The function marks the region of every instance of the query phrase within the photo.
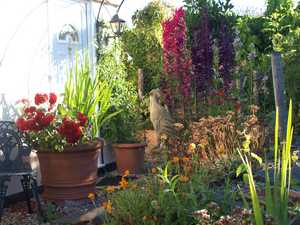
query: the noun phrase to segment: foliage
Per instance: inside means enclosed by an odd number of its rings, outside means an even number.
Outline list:
[[[218,116],[214,117],[210,116],[201,118],[198,122],[191,122],[189,127],[190,133],[190,141],[198,145],[201,150],[201,158],[206,159],[214,160],[217,158],[227,157],[231,157],[238,153],[234,150],[241,146],[243,137],[245,132],[251,133],[251,142],[252,140],[251,148],[255,152],[261,153],[261,149],[265,143],[265,129],[262,123],[258,119],[256,114],[258,110],[256,106],[252,106],[250,115],[242,117],[237,114],[233,112],[228,112],[226,116]]]
[[[244,224],[250,224],[250,219],[251,214],[248,210],[234,209],[235,203],[236,195],[231,189],[231,182],[228,178],[226,181],[214,184],[226,170],[220,165],[215,167],[213,163],[203,164],[197,157],[197,152],[192,143],[187,150],[195,150],[189,156],[174,158],[168,162],[163,168],[151,168],[151,174],[143,179],[138,180],[136,183],[129,182],[128,187],[108,196],[112,203],[113,209],[110,215],[106,219],[106,225],[126,224],[141,225],[167,225],[171,224],[184,225],[209,224],[222,224],[221,221],[232,221],[225,224],[236,224],[237,221],[249,222]],[[201,212],[207,211],[211,214],[209,218],[210,223],[201,223],[203,218]]]
[[[166,85],[163,88],[163,92],[165,92],[165,100],[167,104],[171,109],[175,109],[178,104],[184,102],[187,104],[190,98],[191,66],[190,55],[187,46],[186,28],[185,19],[185,14],[183,8],[180,8],[175,11],[174,15],[163,23],[163,43],[164,65],[164,71],[167,76],[162,78],[162,79]]]
[[[222,21],[228,24],[230,31],[235,24],[236,16],[233,11],[233,5],[230,0],[220,1],[222,0],[184,0],[184,6],[186,10],[186,15],[188,31],[190,35],[190,40],[193,41],[192,31],[196,25],[197,28],[200,18],[203,17],[203,12],[208,11],[207,13],[209,18],[207,19],[210,21],[210,25],[212,29],[212,38],[217,39],[220,34],[220,26]]]
[[[267,15],[271,14],[278,9],[283,6],[287,6],[289,7],[293,5],[293,1],[291,0],[267,0],[267,8],[265,14]]]
[[[258,160],[261,165],[262,163],[262,159],[249,150],[250,136],[246,136],[246,140],[243,145],[243,149],[238,151],[243,163],[239,168],[237,175],[239,175],[242,166],[246,172],[246,176],[249,184],[253,210],[255,217],[255,221],[257,225],[264,225],[264,219],[263,215],[267,214],[272,217],[275,223],[280,225],[289,224],[289,219],[288,198],[292,173],[291,172],[291,148],[293,135],[292,118],[292,101],[290,105],[285,143],[280,152],[278,138],[279,129],[278,108],[276,112],[275,135],[274,140],[274,169],[273,186],[271,189],[271,180],[268,169],[268,164],[266,161],[264,166],[265,174],[265,205],[266,203],[265,212],[262,209],[254,177],[250,158],[251,159],[253,157]]]
[[[153,89],[158,87],[160,81],[160,77],[163,72],[163,68],[162,67],[163,63],[162,42],[161,44],[162,36],[162,29],[161,24],[166,16],[166,7],[158,1],[151,1],[144,9],[136,11],[132,18],[134,27],[125,31],[122,35],[121,40],[122,40],[123,48],[126,53],[123,59],[125,63],[127,72],[129,76],[132,80],[136,80],[136,77],[138,68],[142,69],[144,74],[144,89],[146,93]]]
[[[111,104],[110,100],[112,95],[112,91],[106,82],[101,81],[97,76],[93,78],[91,72],[89,62],[86,56],[84,62],[80,67],[78,60],[78,56],[76,56],[75,67],[71,69],[66,82],[65,86],[63,103],[58,108],[61,115],[67,116],[71,116],[78,112],[80,112],[87,116],[90,120],[92,132],[92,137],[97,137],[99,131],[105,123],[115,116],[118,112],[110,113]]]
[[[282,6],[271,14],[265,17],[264,18],[264,26],[263,31],[270,40],[272,46],[268,46],[269,50],[273,50],[279,52],[287,53],[294,50],[296,46],[294,46],[295,40],[299,39],[299,27],[300,21],[299,12],[289,5]]]
[[[105,126],[102,130],[102,134],[105,138],[114,142],[131,142],[135,140],[135,136],[138,126],[139,114],[137,110],[137,92],[133,82],[129,80],[124,63],[121,61],[123,52],[119,42],[115,41],[112,46],[108,47],[101,52],[101,57],[98,63],[97,68],[97,78],[103,82],[106,82],[112,91],[110,102],[112,106],[110,112],[120,112],[116,117],[112,118]]]
[[[189,0],[185,0],[186,17],[189,34],[189,42],[192,52],[192,58],[194,81],[194,85],[193,89],[195,93],[194,95],[195,111],[203,115],[206,111],[210,110],[210,104],[206,104],[208,100],[207,98],[213,97],[213,94],[216,89],[223,89],[228,97],[229,96],[233,95],[233,78],[235,54],[233,46],[234,37],[235,37],[234,29],[237,17],[232,10],[233,6],[230,0],[225,1],[207,0],[201,0],[195,1]]]

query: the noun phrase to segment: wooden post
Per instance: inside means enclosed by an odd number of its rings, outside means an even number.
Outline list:
[[[143,70],[139,68],[138,71],[138,96],[141,101],[143,98],[144,87],[144,83]]]
[[[273,83],[275,100],[276,108],[278,108],[279,116],[279,134],[281,141],[285,141],[286,128],[287,124],[287,108],[285,97],[285,89],[284,78],[282,62],[281,54],[278,52],[274,52],[273,51],[271,60],[272,62],[272,71]]]

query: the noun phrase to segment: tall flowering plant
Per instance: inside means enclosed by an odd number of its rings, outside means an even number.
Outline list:
[[[208,94],[212,86],[213,80],[213,56],[212,41],[211,28],[209,22],[208,9],[204,7],[202,17],[198,25],[194,27],[193,31],[192,54],[192,59],[194,76],[196,88],[197,96],[198,98],[202,98]]]
[[[227,24],[223,21],[221,24],[220,32],[219,49],[219,72],[221,76],[223,79],[223,86],[226,94],[230,89],[232,85],[232,79],[233,81],[232,75],[234,63],[234,58],[235,56],[233,44],[234,40],[232,33],[229,29]]]
[[[29,101],[21,101],[20,114],[16,121],[16,125],[18,129],[26,134],[28,143],[38,150],[47,150],[62,151],[67,146],[71,146],[91,140],[91,135],[89,134],[88,117],[79,111],[73,116],[64,116],[57,112],[57,97],[55,93],[45,94],[37,93],[34,98],[34,104],[31,105]]]
[[[165,99],[167,104],[172,107],[176,107],[176,101],[184,100],[186,103],[190,96],[191,70],[191,63],[190,54],[187,47],[187,31],[185,19],[185,13],[183,8],[178,8],[175,12],[172,18],[168,20],[163,23],[163,49],[164,71],[166,75],[163,79],[164,86],[162,88],[165,92]]]

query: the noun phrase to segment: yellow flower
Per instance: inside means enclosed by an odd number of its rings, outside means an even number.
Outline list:
[[[161,136],[161,140],[164,141],[168,139],[168,136],[166,134],[162,134]]]
[[[292,161],[295,161],[293,162],[298,161],[298,155],[295,153],[293,153],[292,157]]]
[[[152,168],[151,170],[152,174],[156,174],[157,172],[157,168]]]
[[[122,176],[121,182],[120,180],[119,184],[122,189],[126,189],[129,185],[128,181],[123,177]]]
[[[180,158],[176,156],[174,157],[173,157],[172,161],[174,164],[178,163],[180,159],[178,159]]]
[[[88,199],[90,199],[92,201],[96,200],[95,199],[95,194],[93,193],[89,193],[88,195]]]
[[[245,152],[249,152],[250,151],[251,137],[250,135],[246,135],[246,137],[245,135],[246,139],[243,143],[243,149]]]
[[[183,129],[184,129],[184,125],[181,123],[174,123],[174,126],[177,131],[179,131]]]
[[[108,201],[103,203],[102,206],[107,212],[108,214],[112,214],[112,203],[109,199]]]
[[[180,176],[179,178],[180,182],[185,183],[189,181],[189,177],[185,176]]]
[[[201,150],[205,149],[205,145],[203,144],[198,144],[198,145]]]
[[[124,173],[123,177],[128,177],[130,173],[129,170],[126,170]]]
[[[191,160],[187,157],[183,157],[182,160],[184,163],[187,163]]]
[[[192,154],[195,152],[196,146],[194,143],[191,143],[190,145],[189,143],[188,152]]]
[[[109,186],[106,188],[106,192],[111,193],[115,192],[115,187],[113,186]]]

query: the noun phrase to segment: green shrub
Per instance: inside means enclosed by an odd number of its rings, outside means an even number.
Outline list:
[[[132,80],[136,80],[138,67],[142,69],[144,74],[144,89],[146,94],[151,90],[159,86],[160,77],[163,72],[162,38],[162,30],[161,23],[166,17],[166,7],[158,1],[151,1],[144,9],[136,11],[132,18],[134,27],[125,31],[121,37],[123,50],[127,53],[124,58],[123,57],[126,67],[127,73]]]
[[[102,130],[102,134],[105,138],[114,142],[119,142],[123,141],[128,142],[134,141],[136,132],[138,128],[139,120],[139,115],[137,107],[137,92],[133,81],[129,80],[128,75],[126,72],[125,67],[121,59],[123,52],[120,46],[120,42],[115,41],[111,46],[105,49],[101,53],[101,57],[98,63],[97,68],[97,77],[102,81],[106,82],[112,91],[111,102],[112,108],[111,112],[116,112],[121,111],[118,115],[111,120],[106,125]]]

